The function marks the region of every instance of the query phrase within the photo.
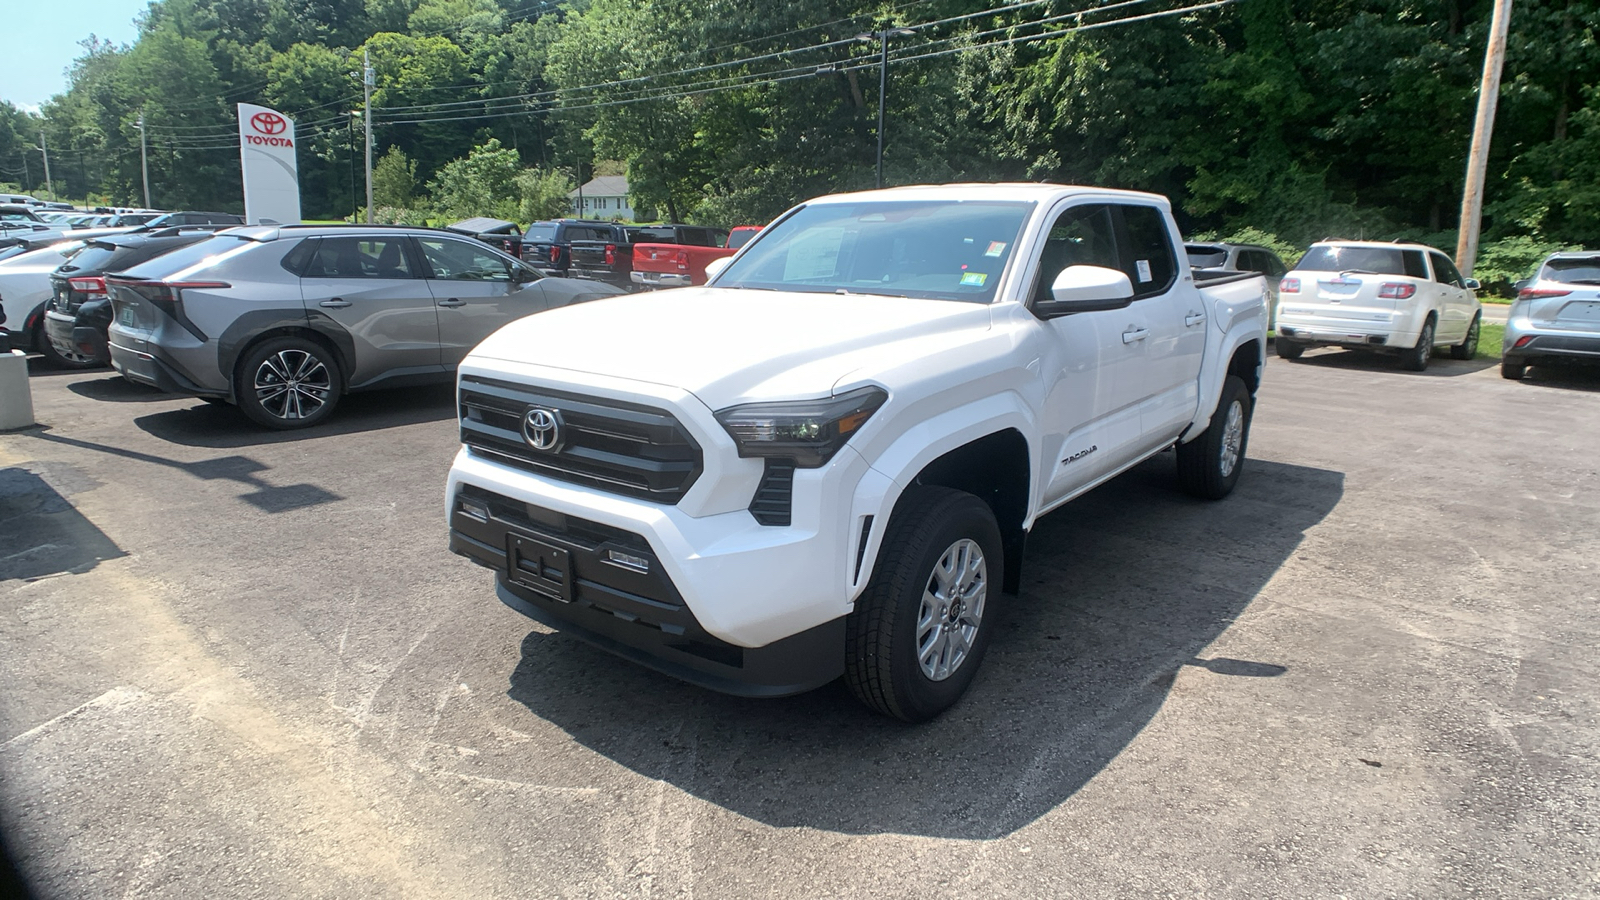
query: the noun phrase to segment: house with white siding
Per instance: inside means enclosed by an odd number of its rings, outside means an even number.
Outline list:
[[[590,219],[611,219],[634,220],[634,211],[629,202],[627,177],[623,176],[600,176],[591,180],[579,189],[569,192],[574,217]]]

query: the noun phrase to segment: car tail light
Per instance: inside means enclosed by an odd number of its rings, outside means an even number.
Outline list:
[[[605,247],[605,265],[615,265],[616,253],[616,246],[613,244],[607,244]]]
[[[76,277],[68,279],[68,284],[71,289],[92,296],[104,297],[107,293],[105,278],[101,276],[95,277]]]
[[[1545,289],[1525,288],[1519,291],[1518,296],[1518,300],[1531,300],[1565,296],[1570,294],[1571,290]]]
[[[1396,299],[1401,300],[1408,299],[1414,296],[1416,292],[1416,285],[1409,283],[1382,283],[1379,287],[1377,297],[1385,299]]]
[[[555,245],[551,245],[549,257],[552,264],[558,263],[560,254],[559,246]]]
[[[681,250],[676,253],[675,262],[678,269],[686,272],[689,268],[689,252],[686,250]]]
[[[1280,282],[1280,293],[1300,293],[1300,280],[1297,278],[1283,278]]]
[[[1533,340],[1534,336],[1530,335],[1525,335],[1518,339],[1513,346],[1513,349],[1519,349],[1525,346]]]

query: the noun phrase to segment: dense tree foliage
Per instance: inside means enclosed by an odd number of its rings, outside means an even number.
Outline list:
[[[304,206],[309,217],[347,217],[365,203],[359,171],[362,52],[375,67],[375,140],[385,201],[435,214],[548,215],[561,207],[560,192],[620,160],[638,207],[665,217],[729,224],[765,221],[801,198],[873,185],[880,46],[856,35],[899,25],[915,32],[891,38],[885,160],[889,183],[997,179],[1084,182],[1167,193],[1190,229],[1221,234],[1249,232],[1297,245],[1328,235],[1420,238],[1451,247],[1491,6],[1490,0],[1243,0],[1221,7],[1182,12],[1189,0],[995,2],[922,0],[904,3],[647,0],[153,0],[131,47],[88,40],[71,70],[70,88],[34,116],[0,105],[0,179],[38,187],[37,131],[48,134],[59,194],[140,203],[139,116],[146,122],[152,202],[167,207],[240,208],[233,103],[249,100],[280,108],[298,117]],[[1551,246],[1600,242],[1600,1],[1518,0],[1491,160],[1485,224],[1485,266],[1511,272]]]

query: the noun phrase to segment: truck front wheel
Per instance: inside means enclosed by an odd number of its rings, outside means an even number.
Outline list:
[[[1200,436],[1177,447],[1177,469],[1180,485],[1186,492],[1204,499],[1221,499],[1229,494],[1237,482],[1245,460],[1252,410],[1252,399],[1244,383],[1238,376],[1229,375],[1225,380],[1219,401],[1207,428]]]
[[[846,681],[857,698],[878,712],[910,722],[927,721],[955,703],[969,686],[987,648],[1004,568],[1000,532],[991,508],[976,496],[944,487],[920,487],[903,497],[891,519],[871,582],[846,622]]]

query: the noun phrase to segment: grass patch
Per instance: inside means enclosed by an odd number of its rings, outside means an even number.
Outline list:
[[[1481,322],[1480,327],[1480,333],[1479,344],[1476,356],[1480,358],[1498,359],[1502,356],[1505,325],[1497,323]]]

